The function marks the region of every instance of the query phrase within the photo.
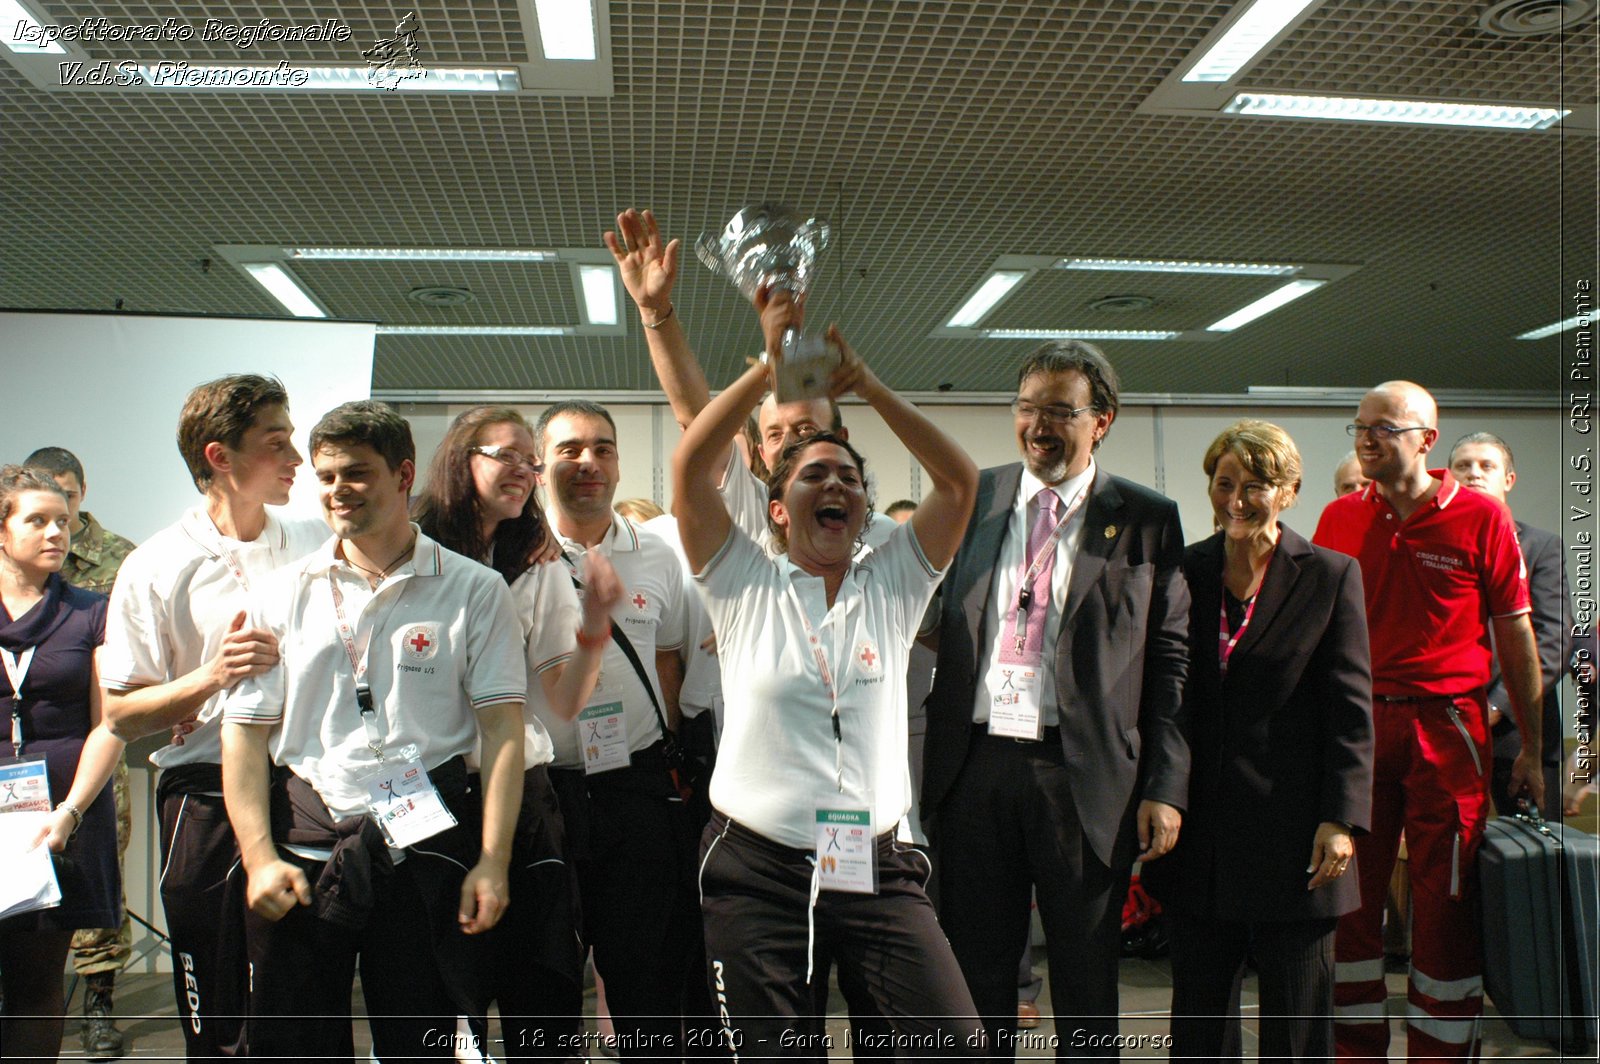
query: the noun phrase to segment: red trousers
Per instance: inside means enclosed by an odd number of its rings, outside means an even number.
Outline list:
[[[1355,840],[1362,905],[1340,920],[1336,931],[1335,1039],[1339,1060],[1385,1061],[1390,1034],[1386,1020],[1382,936],[1384,904],[1402,830],[1408,847],[1412,897],[1412,953],[1406,1012],[1408,1055],[1411,1061],[1476,1060],[1482,1007],[1482,967],[1475,858],[1487,818],[1490,753],[1482,690],[1461,696],[1399,701],[1374,700],[1375,754],[1372,832]]]

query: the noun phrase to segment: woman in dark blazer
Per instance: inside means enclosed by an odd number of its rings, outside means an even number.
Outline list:
[[[1369,647],[1360,573],[1353,559],[1315,546],[1277,520],[1294,501],[1302,479],[1299,452],[1285,431],[1267,422],[1245,420],[1228,427],[1208,448],[1203,463],[1220,532],[1186,549],[1184,568],[1192,596],[1189,669],[1184,708],[1192,755],[1189,801],[1180,839],[1172,854],[1147,866],[1142,877],[1172,914],[1173,1059],[1240,1059],[1239,997],[1247,960],[1259,972],[1261,1060],[1332,1058],[1333,934],[1337,916],[1359,906],[1352,836],[1369,826],[1372,744]]]

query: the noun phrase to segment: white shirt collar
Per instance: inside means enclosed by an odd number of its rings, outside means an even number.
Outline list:
[[[1042,490],[1048,487],[1056,493],[1063,507],[1070,502],[1093,481],[1097,471],[1097,464],[1092,457],[1084,471],[1056,485],[1047,485],[1023,466],[1019,483],[1017,505],[1025,509],[1028,503]]]

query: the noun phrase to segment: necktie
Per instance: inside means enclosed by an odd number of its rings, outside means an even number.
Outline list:
[[[1058,524],[1057,511],[1060,497],[1047,486],[1034,497],[1035,515],[1018,581],[1017,609],[1008,615],[1002,637],[1000,661],[1012,664],[1037,664],[1041,662],[1046,612],[1050,601],[1055,549],[1055,544],[1049,541]],[[1035,568],[1035,561],[1048,544],[1048,552]],[[1035,575],[1028,581],[1030,570]]]

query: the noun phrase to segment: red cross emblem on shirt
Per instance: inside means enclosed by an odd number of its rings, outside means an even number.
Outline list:
[[[860,658],[867,667],[871,668],[877,659],[877,656],[871,647],[867,646],[862,649],[860,653]]]
[[[427,648],[432,645],[430,640],[428,640],[425,633],[419,631],[409,642],[420,656]]]
[[[636,591],[632,597],[631,600],[637,609],[642,610],[646,608],[648,601],[642,592]]]

